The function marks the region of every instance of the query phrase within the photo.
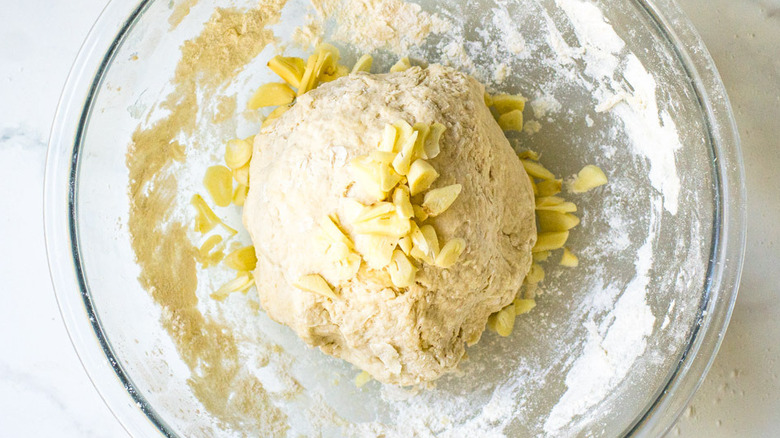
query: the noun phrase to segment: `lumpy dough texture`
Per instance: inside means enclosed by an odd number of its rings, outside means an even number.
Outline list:
[[[443,66],[433,65],[425,69],[414,67],[404,72],[376,75],[357,73],[323,85],[299,98],[293,107],[256,137],[250,171],[250,188],[244,211],[244,223],[255,245],[258,261],[255,276],[261,305],[269,317],[292,328],[306,343],[350,362],[384,383],[410,385],[431,381],[454,369],[465,354],[465,347],[479,340],[489,315],[512,302],[531,264],[531,249],[536,239],[533,196],[527,173],[483,101],[484,87],[472,77]],[[439,122],[446,126],[439,155],[430,161],[441,175],[431,188],[458,183],[463,186],[461,194],[447,212],[427,220],[437,231],[441,245],[456,236],[466,240],[466,249],[456,264],[447,270],[422,263],[413,286],[400,290],[394,287],[386,273],[369,269],[364,261],[356,277],[338,282],[332,262],[323,254],[318,221],[335,213],[351,238],[355,236],[347,219],[351,199],[367,204],[371,203],[347,171],[350,161],[377,149],[385,125],[400,120],[413,124]],[[292,285],[300,276],[315,273],[322,275],[341,297],[335,300],[297,289]]]

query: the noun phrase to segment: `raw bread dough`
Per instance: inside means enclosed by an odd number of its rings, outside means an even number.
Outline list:
[[[256,136],[250,171],[250,188],[244,211],[244,223],[254,242],[258,258],[255,274],[261,305],[271,318],[292,328],[305,342],[365,370],[380,382],[408,385],[431,381],[454,369],[465,353],[465,344],[479,340],[489,315],[512,302],[530,266],[531,249],[536,240],[534,199],[526,172],[484,102],[484,87],[471,77],[446,67],[433,65],[425,69],[414,67],[404,72],[376,75],[357,73],[323,85],[299,98],[290,110]],[[423,263],[416,278],[416,284],[405,290],[396,290],[384,272],[371,270],[363,263],[357,276],[346,282],[337,282],[333,264],[323,254],[318,221],[336,212],[349,236],[354,237],[346,217],[350,198],[370,203],[348,172],[349,161],[377,149],[385,125],[401,119],[410,124],[440,122],[446,126],[439,155],[430,161],[441,175],[431,188],[461,183],[463,192],[447,212],[425,222],[434,225],[441,243],[460,236],[468,244],[458,263],[447,270]],[[320,273],[341,296],[337,301],[291,286],[299,276]]]

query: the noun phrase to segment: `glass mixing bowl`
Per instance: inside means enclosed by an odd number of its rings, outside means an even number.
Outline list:
[[[233,300],[231,321],[254,327],[258,345],[271,345],[274,355],[251,369],[270,391],[273,405],[285,413],[290,435],[386,435],[496,436],[579,435],[590,436],[659,436],[671,426],[705,376],[724,334],[735,299],[744,246],[745,205],[742,166],[734,121],[723,85],[702,42],[679,8],[670,0],[583,3],[573,0],[505,1],[469,0],[456,2],[420,1],[422,8],[453,21],[457,32],[434,35],[410,50],[413,59],[450,62],[473,73],[498,90],[523,93],[533,100],[525,115],[541,123],[540,131],[511,138],[516,144],[543,152],[543,163],[559,175],[572,175],[587,162],[601,166],[611,178],[608,186],[577,198],[583,221],[569,242],[582,259],[579,269],[549,268],[537,309],[519,320],[512,336],[504,340],[488,333],[470,352],[460,374],[445,377],[432,389],[415,394],[370,383],[359,390],[352,384],[355,368],[306,347],[290,331],[270,321],[263,313],[240,312],[245,301]],[[176,346],[160,323],[161,310],[137,280],[139,272],[128,234],[128,171],[124,162],[131,135],[150,110],[169,90],[181,43],[197,35],[217,3],[249,8],[257,2],[198,2],[174,30],[170,28],[171,1],[111,2],[92,29],[72,69],[55,119],[47,159],[45,202],[46,239],[51,273],[61,311],[76,350],[99,393],[132,436],[239,436],[252,431],[230,428],[201,403],[188,383],[194,372],[180,358]],[[222,142],[242,130],[248,135],[257,124],[233,121],[216,129],[198,128],[197,134],[215,144],[200,161],[181,168],[182,201],[201,189],[199,181],[208,159],[217,161]],[[257,85],[271,79],[263,67],[274,51],[270,45],[224,90],[243,100]],[[273,30],[282,42],[290,41],[294,25],[304,23],[307,3],[291,0]],[[507,79],[492,74],[504,36],[520,31],[516,56],[505,57]],[[281,368],[301,389],[292,396],[284,397]],[[380,50],[376,55],[378,65],[388,67],[396,57]],[[360,51],[342,44],[346,60],[354,60]],[[221,212],[231,223],[238,223],[238,210]],[[660,131],[673,136],[655,138]]]

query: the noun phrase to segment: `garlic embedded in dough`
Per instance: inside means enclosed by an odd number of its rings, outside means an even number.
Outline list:
[[[399,248],[408,256],[410,253],[413,247],[413,243],[411,237],[408,235],[401,238],[398,243]]]
[[[522,111],[518,110],[514,110],[507,113],[500,115],[498,119],[498,123],[502,130],[507,131],[521,131],[523,126],[523,115]]]
[[[239,139],[232,139],[227,142],[224,158],[227,165],[230,169],[236,169],[241,167],[248,163],[252,155],[252,145],[247,141]]]
[[[532,263],[531,267],[527,274],[525,279],[525,283],[530,284],[535,284],[539,283],[544,280],[545,276],[545,272],[543,268],[537,263]]]
[[[380,163],[387,165],[391,165],[397,154],[393,152],[388,152],[380,150],[374,150],[369,155],[369,159],[375,162]]]
[[[399,239],[395,237],[367,234],[365,235],[358,235],[356,238],[356,244],[359,251],[369,267],[376,270],[382,269],[390,264],[392,256]]]
[[[399,120],[391,125],[396,128],[397,133],[395,142],[393,152],[400,152],[401,146],[407,142],[407,141],[415,132],[412,126],[404,120]]]
[[[223,263],[232,269],[239,271],[252,271],[255,269],[257,261],[254,246],[248,246],[236,250],[226,256]]]
[[[339,225],[338,220],[333,216],[326,216],[321,220],[319,224],[324,236],[331,242],[340,242],[350,249],[354,248],[354,244],[350,239],[342,230]]]
[[[305,63],[303,59],[295,57],[284,57],[277,55],[270,60],[267,65],[272,71],[278,75],[291,86],[295,88],[299,88],[305,69]]]
[[[429,216],[428,214],[422,206],[417,205],[413,205],[414,215],[415,218],[420,222],[422,222],[426,220]]]
[[[304,291],[314,293],[336,300],[338,297],[328,283],[318,274],[308,274],[310,275],[305,275],[297,279],[293,284],[293,286]]]
[[[369,72],[372,65],[373,59],[372,55],[364,54],[357,61],[353,67],[351,73],[356,73],[361,71],[365,72]]]
[[[434,228],[430,225],[426,225],[419,227],[412,223],[410,235],[413,244],[410,255],[416,259],[432,265],[435,261],[439,253],[439,242]]]
[[[541,211],[537,211],[537,217],[539,221],[541,231],[566,231],[578,225],[580,221],[579,218],[571,214],[552,211],[539,210]]]
[[[563,253],[561,259],[559,263],[561,266],[570,267],[578,267],[578,258],[574,254],[570,252],[568,248],[564,248]]]
[[[395,237],[399,239],[409,233],[411,226],[410,221],[399,216],[393,210],[393,212],[374,218],[364,221],[353,223],[353,228],[356,233],[363,234],[372,234],[391,237]]]
[[[447,242],[441,250],[435,261],[436,265],[442,268],[449,268],[455,264],[465,249],[466,243],[464,239],[456,238]]]
[[[381,202],[363,207],[359,214],[356,215],[352,220],[353,224],[364,222],[383,216],[395,211],[396,208],[394,204],[389,202]]]
[[[447,128],[442,123],[434,122],[430,127],[429,133],[425,139],[423,147],[423,153],[422,157],[426,159],[432,159],[439,155],[441,137]]]
[[[396,126],[388,124],[384,128],[382,138],[378,147],[379,151],[391,153],[397,153],[396,147],[396,143],[398,139],[399,134],[399,130]]]
[[[379,176],[380,190],[385,193],[391,192],[395,187],[402,179],[400,175],[390,165],[382,163],[378,163],[377,170]]]
[[[212,166],[207,169],[203,180],[203,184],[217,206],[226,207],[231,203],[233,191],[232,174],[230,169],[220,165]]]
[[[573,181],[568,184],[569,191],[573,193],[582,193],[605,184],[608,182],[607,178],[603,171],[599,167],[592,165],[587,165],[581,170]]]
[[[409,188],[404,185],[399,185],[394,191],[392,197],[393,204],[398,215],[405,219],[411,219],[414,215],[414,210],[410,200],[410,195]]]
[[[249,186],[249,176],[250,164],[248,163],[243,166],[239,168],[232,171],[232,176],[235,181],[240,185]]]
[[[411,164],[416,157],[415,154],[418,132],[414,131],[411,135],[405,138],[403,143],[398,146],[400,150],[397,155],[392,164],[394,169],[398,174],[406,176],[409,172]]]
[[[422,159],[417,159],[411,164],[407,177],[409,185],[411,196],[414,196],[428,189],[431,185],[439,176],[438,172],[426,161]]]
[[[295,98],[295,93],[287,84],[281,83],[266,83],[258,88],[254,94],[249,100],[247,104],[247,109],[251,110],[255,110],[262,107],[286,105],[292,102]]]
[[[400,250],[396,249],[393,253],[391,262],[386,269],[391,278],[391,282],[397,287],[404,288],[411,286],[414,282],[416,275],[417,269],[405,254]]]
[[[462,190],[462,186],[458,184],[448,186],[431,190],[425,193],[424,199],[422,205],[423,208],[429,216],[433,217],[441,214],[447,210],[457,198]]]
[[[407,70],[411,68],[411,64],[408,58],[404,57],[405,58],[402,58],[395,64],[390,68],[390,72],[401,72]]]
[[[359,157],[351,161],[349,167],[350,174],[358,184],[361,190],[367,195],[377,201],[384,199],[386,194],[381,188],[381,182],[376,171],[376,162],[371,161],[366,157]]]
[[[555,175],[540,164],[536,162],[526,159],[521,160],[521,161],[527,173],[532,176],[538,178],[545,180],[555,180]]]
[[[558,249],[563,247],[569,235],[569,231],[563,231],[561,232],[545,232],[537,234],[537,241],[531,252],[548,251]]]

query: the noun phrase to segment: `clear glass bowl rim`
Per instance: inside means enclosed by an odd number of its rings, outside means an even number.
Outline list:
[[[93,26],[81,48],[65,84],[52,127],[46,162],[44,198],[44,225],[49,268],[58,304],[71,341],[90,379],[113,414],[132,436],[176,436],[136,389],[115,357],[94,310],[80,261],[75,213],[76,176],[81,138],[89,118],[93,98],[117,48],[136,20],[153,0],[142,0],[136,4],[118,0],[111,0]],[[647,17],[674,49],[680,63],[687,72],[705,116],[713,158],[717,193],[713,242],[705,293],[698,320],[683,356],[654,400],[625,432],[623,436],[661,436],[668,431],[687,405],[702,382],[714,359],[726,330],[737,295],[744,254],[746,227],[746,200],[743,165],[736,125],[726,91],[710,55],[692,24],[673,0],[631,0]]]

